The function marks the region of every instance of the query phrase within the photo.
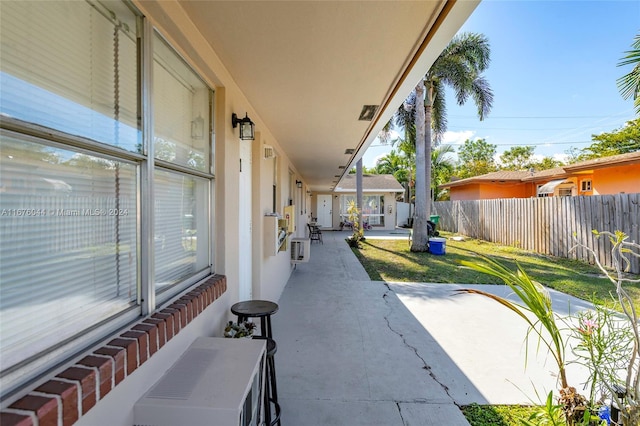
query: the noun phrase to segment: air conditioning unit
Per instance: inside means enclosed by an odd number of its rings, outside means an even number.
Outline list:
[[[217,338],[202,337],[195,340],[178,360],[134,406],[134,426],[174,426],[178,425],[201,426],[257,426],[262,425],[265,378],[265,340]]]
[[[264,152],[264,159],[270,159],[276,157],[276,154],[274,149],[272,146],[264,144],[266,145],[263,146]]]
[[[308,262],[310,258],[310,238],[291,238],[291,263],[295,264]]]

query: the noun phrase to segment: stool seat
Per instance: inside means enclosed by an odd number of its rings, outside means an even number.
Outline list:
[[[249,318],[260,318],[261,322],[261,337],[273,338],[271,323],[271,315],[276,313],[279,308],[277,304],[273,302],[265,300],[249,300],[235,303],[231,308],[231,312],[236,315],[238,319],[238,323],[244,322]]]
[[[232,313],[239,316],[250,317],[260,317],[275,314],[279,308],[277,304],[273,302],[265,300],[249,300],[235,303],[231,308]]]

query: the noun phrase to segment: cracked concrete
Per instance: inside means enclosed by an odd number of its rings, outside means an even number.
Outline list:
[[[323,232],[324,245],[314,244],[311,251],[311,261],[307,264],[300,264],[293,273],[279,301],[280,310],[273,318],[274,337],[279,347],[275,357],[283,424],[292,426],[371,425],[397,426],[468,425],[445,384],[430,364],[434,351],[429,349],[430,336],[387,284],[380,282],[372,282],[343,239],[346,234],[338,232]]]
[[[417,348],[409,344],[405,338],[403,333],[398,330],[396,330],[392,327],[388,316],[384,316],[385,319],[390,330],[396,334],[401,338],[404,345],[415,353],[416,357],[420,359],[424,365],[423,369],[426,370],[431,378],[442,387],[443,391],[448,395],[455,404],[455,402],[449,393],[449,388],[437,378],[431,367],[427,362],[420,354]],[[389,290],[382,296],[386,303],[390,297],[394,297],[396,295],[390,296],[389,294],[391,290],[387,283],[384,283]]]
[[[279,301],[280,310],[273,318],[274,336],[279,348],[275,357],[283,425],[292,426],[371,426],[427,426],[431,425],[468,426],[458,407],[474,402],[482,404],[525,404],[557,387],[554,365],[545,352],[536,356],[535,342],[530,343],[526,368],[527,347],[523,342],[527,326],[509,310],[481,296],[466,295],[452,296],[454,289],[473,285],[372,282],[345,242],[346,232],[323,232],[324,245],[313,244],[309,264],[300,264],[293,273]],[[562,313],[591,308],[586,302],[551,291],[555,312]],[[587,376],[585,371],[571,364],[567,370],[571,383],[579,386]],[[506,296],[509,292],[506,286],[482,286],[483,290]]]

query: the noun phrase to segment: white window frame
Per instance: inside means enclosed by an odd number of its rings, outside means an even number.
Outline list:
[[[0,130],[4,134],[26,140],[33,140],[54,147],[69,149],[136,164],[138,168],[137,191],[138,197],[137,242],[137,303],[112,317],[98,323],[88,325],[86,329],[74,337],[44,350],[37,355],[12,366],[3,372],[0,389],[2,398],[12,395],[54,366],[68,359],[69,355],[103,340],[137,319],[156,310],[159,306],[154,285],[154,222],[153,207],[154,203],[153,188],[154,169],[160,166],[208,180],[208,266],[178,284],[174,285],[163,294],[162,301],[167,300],[214,272],[214,219],[213,215],[215,178],[213,161],[214,157],[213,109],[215,92],[209,84],[210,100],[210,128],[205,130],[205,137],[209,137],[209,165],[204,172],[154,160],[153,137],[153,102],[152,89],[153,39],[154,29],[151,23],[138,12],[134,12],[142,27],[140,63],[137,71],[140,76],[139,97],[143,153],[129,151],[79,136],[52,129],[36,123],[29,123],[9,117],[3,117]]]

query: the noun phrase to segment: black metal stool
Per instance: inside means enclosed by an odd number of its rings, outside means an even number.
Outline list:
[[[277,304],[273,302],[264,300],[249,300],[236,303],[231,307],[231,312],[236,315],[239,323],[246,321],[249,318],[260,318],[261,322],[261,337],[273,338],[271,323],[271,315],[276,313],[279,308]]]
[[[265,376],[266,377],[264,401],[265,409],[265,424],[269,426],[281,426],[280,419],[280,406],[278,402],[276,374],[274,356],[277,350],[277,346],[273,336],[271,324],[271,315],[276,313],[279,308],[277,304],[273,302],[264,300],[249,300],[236,303],[231,307],[231,312],[236,315],[239,323],[246,321],[249,318],[260,318],[261,322],[261,335],[252,337],[255,339],[267,339]],[[271,403],[274,405],[275,417],[272,419]]]
[[[281,408],[278,402],[277,385],[274,355],[277,351],[277,344],[273,339],[259,336],[254,336],[253,339],[264,339],[267,341],[266,352],[266,370],[265,374],[266,378],[264,399],[265,413],[265,425],[272,426],[276,425],[281,426],[280,419]],[[275,417],[272,419],[271,403],[273,404]]]

